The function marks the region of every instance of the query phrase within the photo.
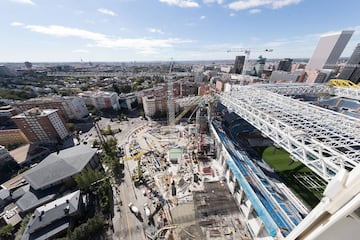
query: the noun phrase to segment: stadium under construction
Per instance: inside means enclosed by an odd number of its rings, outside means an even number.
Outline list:
[[[225,92],[215,93],[218,100],[209,112],[209,130],[215,141],[215,153],[217,161],[221,164],[227,185],[240,210],[244,225],[254,239],[352,239],[360,230],[358,226],[360,219],[360,177],[360,130],[359,111],[360,89],[355,87],[318,84],[278,84],[274,85],[261,84],[245,86],[230,85]],[[276,152],[282,149],[286,151],[289,158],[285,168],[297,164],[293,171],[288,171],[286,175],[281,175],[281,171],[272,165],[265,159],[264,150],[268,145],[273,147],[267,153],[276,157]],[[312,200],[301,194],[301,188],[311,193]]]

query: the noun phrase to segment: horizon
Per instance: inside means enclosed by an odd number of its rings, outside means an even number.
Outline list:
[[[43,0],[2,0],[0,4],[3,13],[0,32],[2,39],[0,62],[14,63],[27,61],[34,62],[77,62],[82,60],[86,62],[139,62],[186,61],[211,61],[215,59],[232,60],[238,55],[244,55],[244,52],[226,52],[230,49],[251,49],[250,59],[256,59],[256,56],[261,55],[268,59],[297,58],[310,58],[321,36],[327,34],[345,30],[355,30],[341,57],[350,55],[360,41],[360,23],[352,19],[329,17],[329,13],[335,12],[339,15],[356,16],[360,1],[350,0],[340,6],[337,0],[322,1],[298,0],[271,0],[267,1],[249,0],[115,0],[100,2],[94,0],[73,2],[68,0],[47,1]],[[272,52],[264,52],[270,48],[275,50]],[[305,16],[317,16],[315,18]]]

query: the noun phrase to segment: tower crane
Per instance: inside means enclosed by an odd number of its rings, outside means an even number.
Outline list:
[[[172,79],[170,75],[171,74],[173,69],[174,63],[172,60],[170,63],[169,72],[167,77],[168,95],[167,103],[168,117],[168,123],[170,127],[174,121],[175,115],[174,103],[173,94],[173,83]]]
[[[248,70],[249,60],[251,52],[273,52],[273,49],[256,50],[249,48],[233,48],[235,49],[231,49],[227,50],[228,54],[230,52],[243,52],[245,55],[244,67],[243,68],[242,75],[245,75]]]

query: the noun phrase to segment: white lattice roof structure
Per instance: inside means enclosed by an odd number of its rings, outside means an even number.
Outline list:
[[[277,85],[233,86],[230,92],[219,94],[219,101],[231,111],[232,111],[247,121],[280,146],[290,153],[293,159],[303,162],[307,166],[327,181],[331,180],[339,170],[344,168],[350,170],[359,164],[360,160],[360,120],[352,117],[348,116],[288,97],[283,95],[306,94],[313,94],[326,93],[344,97],[347,96],[356,99],[360,99],[360,91],[357,89],[348,89],[317,84],[313,85],[305,84],[300,84],[284,85],[281,84]]]

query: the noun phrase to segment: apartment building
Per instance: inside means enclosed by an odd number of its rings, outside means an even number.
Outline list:
[[[43,110],[38,108],[34,108],[12,117],[13,120],[18,127],[25,135],[30,142],[43,142],[45,143],[56,142],[65,138],[69,135],[69,131],[66,126],[65,122],[56,109],[49,109]]]

